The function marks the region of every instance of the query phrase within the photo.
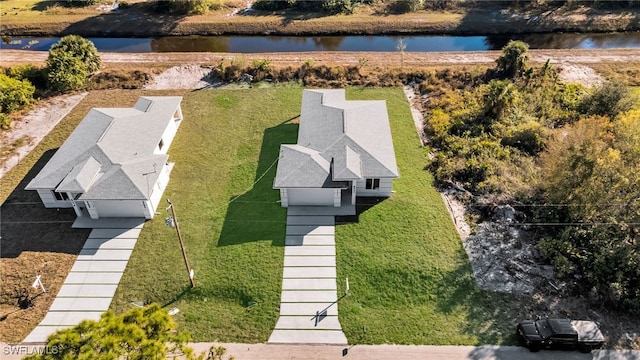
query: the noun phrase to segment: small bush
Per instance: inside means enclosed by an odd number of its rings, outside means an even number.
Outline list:
[[[4,130],[10,129],[11,128],[13,124],[11,120],[8,117],[8,116],[2,113],[0,113],[0,128]]]
[[[64,0],[64,5],[72,7],[83,7],[93,5],[95,5],[101,2],[103,0],[66,0],[65,2]]]
[[[546,141],[546,134],[542,125],[537,122],[533,122],[529,123],[526,123],[511,130],[509,134],[500,141],[502,145],[516,148],[529,155],[535,155],[544,150]]]
[[[0,112],[6,114],[18,110],[23,107],[32,103],[34,100],[33,96],[36,88],[27,80],[16,80],[4,74],[0,74]]]
[[[259,59],[254,59],[252,63],[253,67],[254,70],[258,71],[267,72],[271,69],[271,64],[270,66],[271,61],[268,59],[263,58]]]
[[[157,12],[175,15],[200,15],[205,14],[209,11],[210,7],[220,5],[218,1],[215,3],[211,0],[156,0],[153,4],[153,9]]]
[[[88,72],[86,66],[79,58],[75,57],[71,54],[59,51],[51,53],[49,60],[47,61],[48,77],[48,87],[52,90],[60,92],[65,92],[82,88],[86,82],[88,76]]]
[[[425,6],[425,0],[396,0],[395,2],[391,3],[389,7],[389,11],[393,13],[405,13],[412,12],[423,9]]]
[[[529,45],[523,42],[511,40],[502,49],[502,55],[496,60],[497,66],[497,70],[508,77],[519,77],[527,68]]]
[[[622,84],[606,83],[594,89],[593,93],[585,97],[583,101],[580,105],[580,109],[582,113],[589,115],[607,116],[611,119],[614,119],[620,113],[630,110],[634,105],[634,101],[628,88],[628,87]]]
[[[46,69],[38,67],[32,64],[25,64],[23,65],[18,65],[7,69],[6,73],[8,76],[17,80],[28,80],[32,84],[38,89],[46,89]]]

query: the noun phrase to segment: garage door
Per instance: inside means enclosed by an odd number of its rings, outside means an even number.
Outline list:
[[[125,200],[121,201],[106,200],[92,201],[100,217],[145,217],[145,208],[142,200]]]
[[[288,201],[289,206],[294,205],[313,205],[332,206],[334,205],[333,198],[334,193],[334,189],[287,189]]]

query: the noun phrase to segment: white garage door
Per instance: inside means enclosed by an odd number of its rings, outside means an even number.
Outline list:
[[[287,189],[288,201],[289,206],[294,205],[315,205],[332,206],[334,205],[333,198],[334,193],[334,189]]]
[[[145,208],[142,200],[125,200],[121,201],[106,200],[92,201],[100,217],[145,217]]]

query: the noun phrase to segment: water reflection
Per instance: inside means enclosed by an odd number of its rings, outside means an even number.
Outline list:
[[[521,40],[529,44],[530,48],[535,49],[599,49],[622,48],[640,48],[640,32],[630,32],[628,33],[598,33],[592,34],[570,33],[532,34],[528,34],[505,36],[493,36],[487,37],[485,41],[487,46],[492,49],[500,49],[510,40]]]
[[[127,52],[231,52],[238,53],[283,52],[339,51],[396,51],[400,36],[325,36],[307,37],[275,36],[235,37],[213,36],[184,36],[180,37],[138,38],[90,38],[100,51]],[[586,49],[599,48],[603,49],[616,48],[640,48],[640,31],[629,33],[589,34],[563,34],[559,33],[543,34],[530,34],[503,36],[435,36],[431,35],[402,37],[406,45],[406,51],[426,52],[445,51],[466,51],[499,50],[511,39],[526,41],[532,49],[566,49],[581,48]],[[8,43],[0,44],[1,48],[47,51],[59,38],[28,38],[12,37]]]

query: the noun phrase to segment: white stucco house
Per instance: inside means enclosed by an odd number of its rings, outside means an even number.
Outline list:
[[[91,110],[68,138],[25,189],[37,191],[46,208],[73,208],[78,216],[88,216],[93,219],[108,217],[131,217],[151,219],[167,185],[173,164],[168,162],[167,151],[183,119],[180,103],[182,97],[141,97],[133,108],[95,108]]]
[[[332,90],[304,90],[303,94],[297,145],[281,145],[276,175],[273,187],[280,190],[281,206],[286,207],[294,205],[339,207],[343,205],[355,205],[356,197],[389,197],[392,192],[392,181],[399,177],[385,100],[361,101],[345,100],[345,89]]]

